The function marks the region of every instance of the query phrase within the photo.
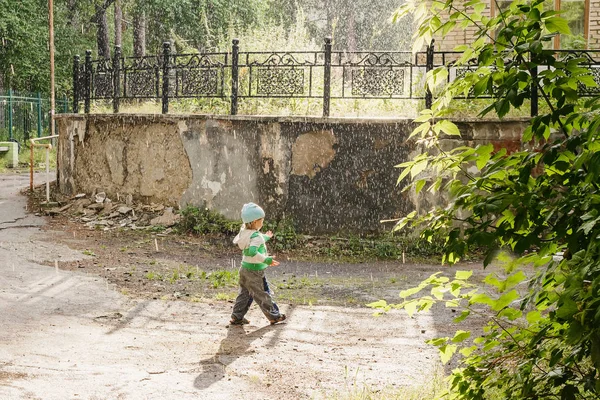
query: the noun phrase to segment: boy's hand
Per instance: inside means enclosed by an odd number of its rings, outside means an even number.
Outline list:
[[[268,231],[264,234],[270,238],[272,238],[273,234],[272,231],[268,230],[270,231]]]
[[[274,260],[272,260],[272,264],[271,262],[270,266],[278,266],[280,263],[278,261]]]

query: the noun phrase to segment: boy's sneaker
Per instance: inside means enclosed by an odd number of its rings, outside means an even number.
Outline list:
[[[240,319],[238,319],[232,318],[230,321],[230,325],[245,325],[250,323],[250,321],[244,318]]]
[[[277,319],[273,320],[270,320],[270,324],[273,325],[283,321],[286,320],[286,315],[284,314],[280,314],[280,315]]]

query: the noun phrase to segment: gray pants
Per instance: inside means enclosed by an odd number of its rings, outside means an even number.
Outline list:
[[[241,320],[245,315],[254,300],[260,307],[265,316],[272,322],[280,317],[279,309],[269,293],[265,289],[264,281],[265,277],[264,270],[256,271],[251,270],[241,267],[239,271],[239,293],[236,299],[231,318]]]

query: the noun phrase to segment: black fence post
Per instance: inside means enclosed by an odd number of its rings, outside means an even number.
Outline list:
[[[79,88],[80,80],[79,74],[80,68],[79,66],[80,62],[80,56],[75,54],[73,62],[73,113],[79,113],[79,96],[80,86]]]
[[[538,67],[536,64],[531,71],[531,76],[532,80],[531,85],[531,93],[530,116],[534,117],[538,115],[538,89],[537,85],[538,71]]]
[[[113,82],[113,112],[118,114],[120,103],[120,84],[121,50],[121,46],[115,46],[113,62],[112,68],[113,76],[112,74]]]
[[[330,113],[331,84],[331,70],[332,48],[332,41],[331,37],[326,37],[324,41],[325,42],[324,49],[324,81],[323,104],[323,117],[329,117]]]
[[[167,114],[169,110],[169,105],[170,73],[170,55],[171,51],[170,46],[171,46],[170,42],[163,42],[163,55],[162,76],[163,80],[162,91],[162,114]]]
[[[426,74],[433,69],[434,61],[434,41],[433,38],[429,46],[427,46],[426,53]],[[430,89],[426,83],[425,105],[427,109],[431,109],[433,101],[433,97],[432,93]]]
[[[84,107],[84,111],[86,114],[90,113],[91,94],[92,76],[92,69],[91,54],[92,54],[91,50],[86,50],[85,64],[84,69],[85,76],[84,83],[85,87],[84,90],[85,98]]]
[[[232,78],[231,91],[231,108],[230,115],[237,115],[238,109],[238,101],[239,79],[239,39],[232,39],[232,67],[231,74]]]

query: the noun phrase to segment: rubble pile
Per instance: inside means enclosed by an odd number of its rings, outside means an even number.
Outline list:
[[[98,192],[89,196],[83,193],[69,198],[61,198],[55,207],[47,208],[43,211],[49,215],[65,215],[75,221],[80,221],[91,229],[98,229],[107,230],[119,228],[140,229],[147,229],[159,226],[166,228],[173,226],[179,221],[180,215],[175,213],[172,207],[166,207],[161,204],[134,204],[130,194],[124,199],[118,198],[116,202],[106,196],[106,192]]]

